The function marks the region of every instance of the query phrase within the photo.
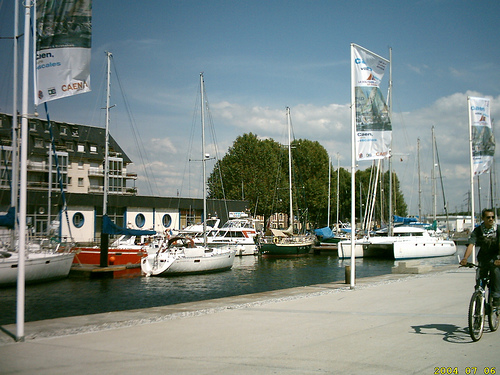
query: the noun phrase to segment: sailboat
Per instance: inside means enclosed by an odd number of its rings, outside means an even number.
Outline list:
[[[103,217],[100,246],[86,247],[74,247],[73,250],[76,254],[74,263],[80,265],[99,265],[106,268],[110,262],[113,265],[135,265],[137,269],[141,259],[150,249],[155,249],[154,245],[158,240],[156,231],[140,230],[119,227],[111,220],[107,214],[107,207],[109,184],[109,137],[110,83],[110,63],[112,55],[110,52],[106,52],[107,58],[107,84],[106,107],[106,117],[104,175]],[[141,236],[148,236],[148,242],[151,246],[139,245],[135,244],[136,237],[141,239]],[[112,243],[116,246],[109,247],[108,243],[110,235],[121,235],[120,239]],[[146,241],[143,240],[138,243],[145,243]]]
[[[235,251],[227,247],[213,247],[207,245],[207,236],[206,219],[203,223],[203,245],[196,245],[192,238],[188,237],[177,236],[164,241],[157,252],[150,253],[141,260],[141,270],[147,276],[164,276],[218,272],[228,270],[232,268],[235,257]],[[208,158],[205,153],[205,119],[204,108],[205,104],[204,95],[204,86],[203,73],[200,74],[201,110],[202,144],[203,184],[203,214],[206,218],[206,162]]]
[[[0,250],[0,286],[6,286],[17,285],[19,299],[24,301],[24,283],[32,283],[53,280],[67,277],[74,257],[73,253],[65,252],[60,249],[45,249],[36,244],[31,244],[27,239],[26,216],[27,194],[27,166],[28,130],[28,86],[29,64],[29,29],[30,13],[27,9],[25,16],[25,39],[23,71],[22,110],[21,139],[21,152],[18,154],[16,133],[17,115],[17,59],[15,59],[14,84],[12,127],[13,131],[11,159],[12,163],[12,177],[11,202],[12,206],[0,220],[0,227],[5,228],[13,233],[10,237],[10,244]],[[15,7],[15,30],[17,34],[17,1]],[[14,55],[17,55],[17,35],[14,40]],[[18,218],[15,207],[19,206]],[[19,205],[15,204],[19,196]]]
[[[294,217],[293,209],[292,178],[292,166],[291,143],[291,128],[290,109],[288,106],[286,110],[288,130],[288,154],[289,178],[290,226],[285,232],[277,229],[268,228],[263,237],[259,238],[258,246],[260,254],[266,257],[294,257],[306,255],[310,252],[315,240],[315,236],[294,234],[294,227],[293,223]]]

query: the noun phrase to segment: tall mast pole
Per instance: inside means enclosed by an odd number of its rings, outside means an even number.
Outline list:
[[[432,186],[433,208],[433,220],[436,220],[437,214],[437,205],[436,184],[436,178],[435,169],[436,165],[435,144],[434,127],[433,125],[431,129],[432,135],[432,153],[433,163],[431,173]]]
[[[286,107],[287,120],[288,130],[288,153],[289,175],[289,188],[290,218],[290,224],[292,228],[292,232],[293,234],[294,225],[293,206],[292,195],[293,197],[292,190],[292,166],[291,143],[291,129],[290,108]]]
[[[104,183],[103,206],[103,227],[101,231],[101,240],[100,263],[101,267],[108,267],[108,259],[109,235],[104,232],[104,218],[107,214],[109,182],[109,137],[110,109],[110,62],[112,55],[110,52],[106,52],[107,58],[107,80],[106,103],[105,135],[105,143],[104,166]]]
[[[204,246],[207,246],[206,215],[206,204],[207,206],[206,197],[206,163],[207,157],[205,154],[205,116],[204,109],[205,111],[204,86],[203,73],[200,73],[200,84],[201,106],[201,113],[202,135],[202,153],[203,175],[203,216],[204,216],[202,220],[203,224],[203,234]]]
[[[339,190],[340,182],[339,184],[340,170],[339,166],[340,164],[340,155],[341,154],[337,153],[337,202],[336,206],[337,210],[336,213],[336,230],[338,233],[339,227]]]
[[[392,135],[391,137],[391,143],[389,159],[389,226],[388,235],[392,237],[393,231],[393,183],[392,160]],[[393,83],[392,78],[392,48],[389,48],[389,86],[388,91],[389,89],[389,116],[392,124],[392,87]]]
[[[420,223],[422,221],[421,202],[421,181],[420,162],[420,138],[418,138],[417,141],[417,152],[418,172],[418,211],[419,219]]]
[[[327,227],[330,228],[330,214],[331,206],[330,202],[331,198],[331,158],[329,155],[328,161],[329,165],[328,184],[328,201],[327,208],[328,206],[327,213],[328,213],[327,220]]]

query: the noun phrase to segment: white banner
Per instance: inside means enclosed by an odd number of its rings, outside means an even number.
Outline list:
[[[390,148],[392,137],[392,127],[390,118],[389,109],[380,90],[379,86],[389,62],[389,61],[359,46],[354,44],[351,46],[353,59],[352,64],[352,70],[354,75],[356,120],[355,118],[356,134],[356,160],[369,160],[387,158],[390,156]]]
[[[38,0],[36,4],[37,34],[36,44],[35,89],[35,101],[36,105],[52,100],[90,91],[91,28],[91,18],[92,4],[91,0]]]
[[[472,147],[473,167],[474,175],[479,175],[489,170],[493,161],[495,149],[495,142],[494,135],[492,130],[490,112],[490,99],[474,97],[469,97],[469,103],[470,107],[469,112],[470,116],[469,123],[471,127],[472,141]]]

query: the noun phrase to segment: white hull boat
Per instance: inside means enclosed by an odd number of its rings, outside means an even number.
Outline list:
[[[47,281],[64,278],[68,276],[75,253],[59,253],[41,252],[39,253],[28,253],[25,258],[25,283],[31,283]],[[0,286],[8,286],[17,284],[19,257],[18,252],[0,251]]]
[[[207,237],[207,245],[215,247],[228,247],[236,252],[236,256],[254,255],[258,255],[258,249],[255,240],[257,233],[253,220],[248,218],[229,219],[221,228],[210,232]],[[202,243],[203,238],[194,238],[195,243]]]
[[[456,246],[454,241],[445,239],[440,236],[432,236],[425,228],[411,227],[398,227],[394,228],[394,235],[386,237],[370,237],[355,241],[355,257],[376,257],[396,259],[406,259],[448,256],[456,253]],[[339,258],[351,258],[351,240],[339,242],[338,253]]]
[[[163,276],[207,273],[223,271],[231,269],[233,265],[235,257],[235,251],[227,247],[215,247],[207,245],[207,222],[205,221],[201,230],[203,241],[203,245],[196,245],[192,238],[185,236],[180,236],[174,237],[161,244],[158,251],[149,254],[141,260],[141,271],[147,276]],[[204,108],[205,104],[204,95],[204,87],[203,74],[200,74],[200,83],[202,135],[203,188],[204,193],[203,200],[203,215],[206,216],[206,161],[209,157],[205,153],[204,122]]]
[[[160,249],[157,253],[149,254],[141,260],[141,270],[147,276],[170,276],[186,274],[194,274],[218,272],[228,270],[232,268],[235,257],[235,251],[228,248],[217,248],[200,246],[196,246],[192,239],[184,237],[174,237],[168,241],[167,246]]]

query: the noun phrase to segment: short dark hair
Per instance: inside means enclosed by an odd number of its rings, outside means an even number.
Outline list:
[[[492,212],[495,216],[495,212],[494,209],[486,208],[482,210],[482,216],[480,217],[484,218],[485,217],[487,212]]]

